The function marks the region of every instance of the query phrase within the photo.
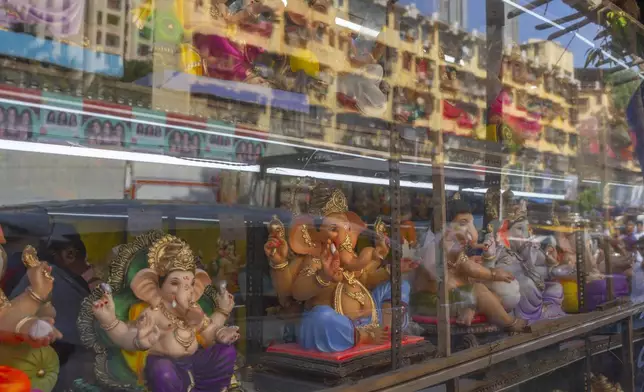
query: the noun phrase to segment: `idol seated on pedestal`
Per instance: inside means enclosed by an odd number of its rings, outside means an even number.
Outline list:
[[[565,315],[561,307],[563,299],[563,287],[552,275],[556,270],[551,269],[557,265],[557,260],[549,256],[542,250],[540,245],[533,237],[528,217],[527,205],[525,200],[515,200],[511,190],[502,193],[504,207],[507,212],[501,220],[492,220],[488,229],[495,237],[494,245],[483,252],[484,266],[501,268],[513,274],[517,279],[519,291],[515,283],[511,286],[501,282],[491,283],[488,287],[500,297],[506,309],[513,310],[517,316],[530,322],[545,319],[555,319]],[[496,209],[499,204],[501,195],[498,190],[486,195],[486,208]]]
[[[383,232],[385,227],[381,222],[376,225],[377,238],[375,247],[365,247],[359,252],[355,250],[358,237],[366,226],[356,214],[348,210],[347,200],[342,191],[325,184],[317,184],[310,192],[310,215],[295,216],[290,228],[287,242],[284,225],[275,218],[270,225],[270,237],[264,248],[270,263],[272,279],[281,303],[286,307],[295,301],[303,304],[303,313],[297,337],[298,344],[302,349],[328,353],[342,352],[363,344],[382,344],[389,341],[392,318],[391,299],[390,268],[384,261],[389,252],[388,240]],[[402,282],[402,302],[407,305],[411,286],[406,282]],[[416,265],[404,259],[401,266],[404,273]],[[408,316],[405,311],[403,329],[407,326]]]
[[[482,244],[478,244],[478,233],[474,225],[472,212],[469,205],[457,192],[450,202],[448,210],[449,224],[443,239],[427,239],[425,245],[425,254],[422,268],[414,280],[414,292],[412,296],[412,311],[415,316],[436,316],[438,307],[437,282],[435,256],[435,246],[444,246],[446,263],[448,270],[448,282],[450,310],[455,318],[454,323],[463,326],[469,326],[484,319],[500,328],[509,332],[523,332],[528,331],[526,320],[512,316],[499,297],[492,292],[485,283],[503,282],[515,292],[519,293],[519,286],[512,273],[499,268],[488,268],[482,265],[480,256],[474,255],[479,247],[486,252],[494,252],[494,240],[490,234]],[[482,332],[494,332],[493,328]]]
[[[317,382],[321,385],[348,382],[354,377],[361,377],[378,372],[391,361],[390,350],[393,311],[392,306],[391,264],[387,259],[390,250],[384,222],[379,218],[374,226],[375,245],[356,250],[357,239],[366,228],[365,223],[354,213],[349,211],[346,197],[342,191],[327,184],[317,184],[310,190],[309,214],[296,216],[291,222],[288,232],[276,216],[269,224],[270,237],[264,247],[271,270],[272,281],[284,313],[301,315],[296,334],[296,343],[275,344],[269,347],[262,361],[263,368],[271,371],[255,372],[254,378],[269,390],[276,390],[311,388],[311,383]],[[401,281],[402,339],[401,358],[404,363],[423,360],[433,353],[432,345],[421,337],[405,334],[410,319],[407,312],[410,290],[409,282]],[[403,257],[400,267],[403,274],[418,266],[412,259]],[[271,375],[277,372],[285,375],[271,388]],[[292,384],[286,387],[285,380]]]
[[[520,289],[517,293],[516,285],[510,286],[502,281],[489,284],[490,289],[499,296],[507,309],[514,309],[516,315],[521,318],[532,322],[543,319],[555,319],[565,315],[562,309],[563,293],[563,286],[551,276],[552,270],[557,264],[556,259],[549,257],[541,248],[539,243],[534,240],[527,215],[527,203],[523,200],[515,204],[510,204],[511,212],[503,222],[497,233],[497,241],[485,251],[483,257],[485,266],[500,268],[511,273],[516,277]]]
[[[234,305],[234,300],[223,284],[217,289],[213,288],[207,272],[196,268],[195,258],[189,246],[178,238],[158,232],[152,232],[138,237],[132,242],[120,247],[110,266],[109,283],[96,288],[83,303],[78,324],[85,345],[96,351],[95,373],[102,388],[119,390],[160,392],[169,391],[226,391],[236,383],[233,376],[236,354],[233,344],[239,337],[238,328],[224,326]]]

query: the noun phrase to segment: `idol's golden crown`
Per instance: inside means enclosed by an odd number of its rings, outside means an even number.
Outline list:
[[[508,206],[509,209],[507,218],[511,224],[524,220],[528,218],[527,204],[525,200],[521,200],[519,203],[513,206]]]
[[[501,190],[497,187],[490,187],[486,192],[484,197],[485,207],[486,214],[490,220],[494,220],[499,219],[499,207],[501,194]]]
[[[178,271],[195,272],[196,268],[196,262],[192,251],[189,245],[177,237],[170,235],[165,235],[151,246],[148,255],[148,263],[150,268],[156,271],[159,276],[165,276],[174,271]]]
[[[310,212],[321,216],[325,217],[331,214],[340,213],[346,213],[348,210],[348,205],[346,197],[341,190],[322,184],[317,184],[311,191]]]

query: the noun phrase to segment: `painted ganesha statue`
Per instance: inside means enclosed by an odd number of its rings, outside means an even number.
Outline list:
[[[95,370],[99,383],[110,389],[158,392],[190,391],[194,392],[225,391],[235,382],[233,376],[236,354],[233,344],[239,337],[238,328],[224,325],[234,305],[233,297],[222,284],[218,291],[212,287],[210,278],[206,272],[197,268],[195,258],[189,246],[179,238],[159,232],[152,232],[138,237],[131,243],[121,246],[111,265],[109,283],[96,288],[84,302],[78,324],[85,344],[94,348],[97,354]]]
[[[390,269],[382,262],[389,252],[389,248],[382,221],[376,223],[377,238],[375,247],[364,247],[357,253],[356,248],[358,237],[367,225],[356,214],[348,210],[347,200],[342,191],[326,184],[317,184],[310,192],[309,214],[294,217],[288,233],[276,216],[269,226],[270,236],[265,246],[265,250],[271,269],[271,276],[282,307],[303,306],[303,312],[297,336],[297,342],[303,349],[324,352],[342,352],[360,344],[380,344],[388,341],[392,315],[391,300]],[[411,289],[406,281],[402,284],[402,301],[407,305]],[[413,263],[403,260],[401,266],[404,273],[414,267]],[[408,314],[404,315],[403,329],[408,323]]]
[[[516,315],[521,318],[532,322],[543,319],[555,319],[566,315],[562,308],[563,296],[563,287],[556,279],[556,274],[561,273],[561,269],[556,269],[558,262],[541,249],[541,244],[534,240],[527,215],[527,204],[522,200],[504,221],[497,232],[497,239],[494,246],[487,249],[483,256],[485,265],[503,269],[513,274],[517,279],[518,287],[499,282],[492,283],[490,287],[502,300],[506,309],[513,309]]]
[[[489,233],[482,244],[478,244],[478,236],[470,204],[461,197],[460,193],[455,193],[449,204],[449,225],[442,235],[427,238],[424,248],[423,266],[414,280],[414,293],[412,297],[412,310],[419,316],[436,316],[439,307],[438,288],[439,277],[436,256],[436,246],[443,246],[446,266],[449,273],[446,283],[449,293],[450,311],[455,318],[455,323],[462,326],[471,326],[477,314],[485,316],[488,321],[510,333],[529,332],[526,320],[512,315],[511,310],[504,306],[503,298],[493,293],[493,284],[502,283],[507,287],[518,290],[519,285],[512,273],[500,268],[484,266],[478,253],[481,249],[485,253],[494,251],[493,237]]]
[[[38,259],[35,248],[27,245],[22,255],[22,260],[27,268],[27,275],[30,285],[25,291],[10,301],[0,288],[0,365],[2,372],[0,379],[0,389],[8,388],[2,376],[15,375],[28,379],[31,388],[46,392],[52,391],[58,379],[59,365],[58,355],[50,344],[62,337],[59,331],[53,326],[56,312],[49,299],[54,286],[54,279],[51,273],[51,267]],[[4,275],[7,265],[7,256],[4,250],[0,245],[0,278]],[[0,244],[2,244],[4,239],[0,228]]]

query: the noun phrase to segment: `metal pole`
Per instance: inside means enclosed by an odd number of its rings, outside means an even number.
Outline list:
[[[391,258],[390,273],[392,322],[391,327],[391,366],[393,370],[400,368],[402,363],[401,351],[402,343],[402,328],[405,309],[402,308],[401,293],[402,286],[401,281],[402,240],[401,231],[401,201],[400,178],[400,135],[394,123],[390,120],[389,125],[390,140],[389,181],[391,220]],[[389,20],[394,14],[396,0],[389,0],[387,4],[386,19],[388,25]],[[391,47],[387,46],[385,55],[387,63],[394,58]]]
[[[582,222],[579,216],[575,215],[574,221],[572,226],[575,235],[576,255],[576,262],[577,280],[578,290],[577,294],[578,304],[578,312],[585,312],[585,295],[586,273],[586,264],[584,263],[585,255],[585,245],[584,230]]]
[[[442,244],[436,247],[437,273],[439,281],[439,306],[437,310],[438,318],[437,333],[438,331],[438,355],[441,357],[446,357],[451,355],[451,335],[449,293],[449,289],[446,283],[449,276],[449,272],[446,263]],[[437,136],[437,152],[432,174],[434,205],[433,221],[434,221],[433,230],[438,235],[444,234],[444,229],[446,225],[446,204],[445,187],[443,137],[442,131],[439,130]],[[447,392],[458,392],[459,388],[459,382],[457,377],[447,381],[446,386]]]
[[[391,361],[392,369],[398,369],[401,365],[401,358],[400,354],[402,342],[402,329],[404,310],[402,307],[401,294],[401,262],[402,258],[401,229],[401,208],[399,156],[398,149],[400,142],[398,132],[392,131],[390,135],[391,142],[389,167],[390,175],[390,183],[391,235],[391,267],[390,272],[392,321],[391,336]]]
[[[250,362],[254,362],[253,354],[258,354],[262,352],[263,344],[263,316],[264,312],[263,301],[263,265],[266,265],[266,256],[263,251],[263,244],[265,239],[263,233],[265,231],[263,222],[261,221],[249,221],[247,224],[247,239],[246,276],[247,291],[246,302],[246,308],[247,327],[246,331],[247,345],[247,358]]]
[[[176,215],[172,214],[169,214],[167,218],[168,226],[168,233],[172,235],[176,235],[177,231],[177,222]]]
[[[623,367],[621,385],[625,392],[635,392],[635,376],[634,365],[633,342],[634,337],[633,334],[633,316],[630,316],[621,322],[622,355],[622,359]]]
[[[610,193],[608,161],[607,147],[608,139],[608,133],[606,121],[606,114],[602,113],[600,117],[601,133],[602,141],[600,144],[600,150],[602,162],[601,178],[602,194],[602,201],[604,212],[604,231],[609,227],[610,219]],[[607,300],[611,302],[614,298],[613,281],[612,277],[611,246],[608,239],[604,243],[605,269],[607,293]]]
[[[449,290],[446,284],[449,274],[444,257],[443,247],[440,245],[436,247],[437,273],[439,289],[439,305],[437,310],[438,318],[437,333],[438,331],[438,356],[445,357],[451,355],[451,342],[449,300]],[[437,236],[443,233],[446,222],[446,201],[445,190],[444,167],[443,135],[441,129],[437,133],[436,151],[435,162],[432,168],[432,178],[434,203],[433,216],[433,229]]]
[[[584,362],[585,366],[584,377],[584,392],[591,392],[592,365],[592,361],[591,342],[587,336],[585,339],[585,357]]]
[[[487,18],[486,47],[487,79],[486,84],[486,95],[488,108],[495,102],[503,85],[503,63],[504,31],[505,21],[504,4],[502,0],[486,0],[486,20]],[[485,175],[485,186],[492,187],[501,185],[501,175],[496,173],[501,173],[502,162],[486,149],[485,156],[485,161],[487,165],[496,167],[495,173],[491,173],[487,169]],[[503,143],[498,124],[490,123],[488,115],[488,126],[494,125],[494,130],[489,129],[485,139],[489,142]],[[502,216],[502,197],[500,197],[497,208],[499,220]],[[483,227],[486,228],[490,222],[487,212],[484,215]],[[498,162],[498,166],[494,162]]]

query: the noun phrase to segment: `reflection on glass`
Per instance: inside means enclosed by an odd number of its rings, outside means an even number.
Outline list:
[[[269,0],[179,0],[39,1],[0,0],[0,170],[4,184],[0,190],[0,285],[0,367],[40,391],[152,390],[320,390],[332,385],[367,391],[412,381],[415,388],[430,387],[447,365],[461,381],[478,377],[472,369],[495,379],[471,388],[513,387],[499,378],[512,371],[517,381],[554,371],[556,360],[582,361],[586,344],[596,351],[612,349],[614,341],[636,341],[641,323],[627,321],[642,298],[642,249],[644,136],[639,11],[634,2],[503,1]],[[531,375],[493,366],[478,360],[510,347],[546,369]],[[620,376],[593,362],[594,383],[631,385],[626,374],[634,363],[625,353]],[[582,341],[560,343],[563,335]],[[591,377],[581,365],[574,373]]]

